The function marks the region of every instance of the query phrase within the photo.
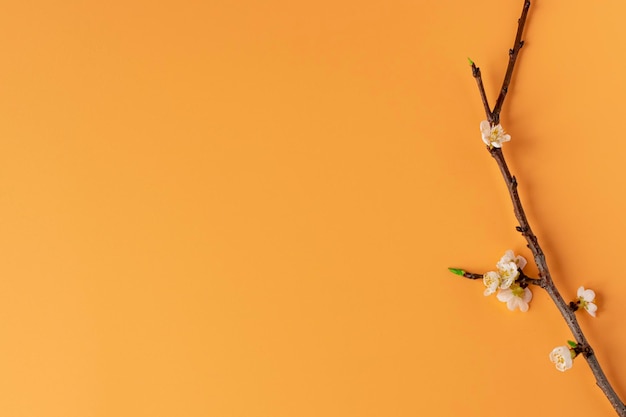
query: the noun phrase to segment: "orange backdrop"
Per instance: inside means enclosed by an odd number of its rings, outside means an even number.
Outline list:
[[[548,352],[572,337],[547,295],[536,289],[529,313],[511,312],[493,297],[482,297],[483,285],[448,274],[448,265],[484,272],[509,248],[531,257],[518,233],[504,184],[481,140],[478,126],[484,115],[467,56],[481,66],[492,102],[503,75],[523,0],[303,1],[269,0],[3,1],[0,21],[0,408],[5,416],[113,417],[160,416],[260,417],[431,416],[610,416],[614,414],[582,359],[563,375],[548,360]],[[626,62],[623,56],[625,4],[537,0],[532,9],[524,47],[501,122],[514,139],[504,147],[532,224],[546,252],[556,282],[568,300],[581,284],[596,290],[600,307],[597,320],[581,314],[580,321],[617,391],[626,399],[626,281],[623,276],[626,199],[624,192],[626,142],[622,139]]]

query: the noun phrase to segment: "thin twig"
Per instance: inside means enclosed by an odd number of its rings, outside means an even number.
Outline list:
[[[520,276],[517,280],[523,288],[529,284],[535,285],[539,286],[543,288],[545,287],[545,281],[539,278],[533,278],[526,275],[525,275],[521,269],[519,269]]]
[[[520,51],[524,44],[522,37],[523,31],[531,4],[529,0],[525,0],[520,18],[518,20],[518,28],[514,43],[513,48],[509,50],[509,60],[507,68],[501,89],[492,113],[493,119],[493,124],[499,124],[501,110],[508,91],[517,58]]]
[[[464,272],[463,277],[474,280],[479,279],[483,279],[483,274],[479,274],[467,272]]]
[[[515,216],[519,223],[516,228],[526,239],[528,247],[531,251],[539,272],[539,278],[529,282],[539,285],[546,290],[562,315],[580,348],[596,380],[596,383],[608,399],[620,417],[626,417],[626,406],[611,386],[599,363],[576,318],[574,310],[566,303],[553,282],[546,260],[545,255],[538,242],[537,238],[531,228],[523,208],[518,192],[518,183],[516,179],[510,172],[501,149],[502,148],[487,148],[498,165],[507,187],[513,206]],[[489,109],[478,68],[472,63],[472,72],[477,81],[487,117],[491,124],[498,124],[502,107],[508,91],[516,61],[520,50],[524,44],[522,37],[524,27],[530,6],[530,0],[525,0],[521,16],[518,22],[518,28],[513,47],[509,52],[509,62],[500,93],[493,110]]]
[[[526,275],[519,269],[519,276],[516,280],[520,285],[524,287],[530,284],[539,286],[544,287],[544,281],[538,278],[533,278]],[[462,276],[472,280],[483,279],[484,274],[473,273],[465,271]]]
[[[480,68],[476,66],[474,62],[471,61],[472,73],[477,83],[481,97],[487,117],[488,121],[493,124],[493,119],[482,79]]]

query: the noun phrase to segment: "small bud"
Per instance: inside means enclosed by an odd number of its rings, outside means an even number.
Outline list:
[[[571,348],[575,348],[579,345],[576,342],[569,340],[567,342],[569,346],[573,347]]]
[[[452,273],[456,275],[463,276],[465,273],[466,272],[462,269],[456,268],[448,268],[448,270]]]
[[[467,58],[470,66],[473,66],[474,64],[474,63],[469,57]]]

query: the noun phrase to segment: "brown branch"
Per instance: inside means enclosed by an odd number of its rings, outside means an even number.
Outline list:
[[[520,274],[516,281],[520,286],[525,287],[530,284],[540,286],[544,286],[544,281],[540,279],[530,277],[524,274],[520,268],[519,272]],[[479,279],[483,279],[484,274],[473,273],[465,271],[462,276],[469,279],[475,280]]]
[[[463,275],[463,277],[474,280],[479,279],[483,279],[483,274],[479,274],[467,272],[466,271]]]
[[[520,271],[520,276],[517,280],[523,288],[529,284],[536,285],[542,287],[543,289],[545,285],[545,281],[539,278],[533,278],[528,276],[524,274],[522,270],[520,268],[519,273]]]
[[[575,313],[564,300],[554,283],[550,274],[544,253],[540,246],[536,237],[531,228],[523,208],[518,192],[518,184],[516,179],[510,172],[501,149],[502,148],[488,148],[488,150],[497,163],[506,184],[513,206],[515,216],[520,225],[515,228],[526,238],[528,247],[531,251],[539,272],[539,278],[535,283],[545,289],[557,307],[569,327],[585,358],[596,380],[596,383],[608,399],[620,417],[626,417],[626,407],[612,387],[602,369],[576,318]],[[521,39],[524,27],[530,6],[530,0],[525,0],[518,26],[513,48],[509,52],[509,62],[500,93],[493,110],[489,109],[484,93],[484,89],[478,68],[472,62],[472,72],[478,84],[486,115],[491,124],[499,124],[501,109],[507,94],[518,55],[524,43]]]
[[[476,66],[474,62],[471,62],[472,73],[477,83],[481,97],[487,117],[488,121],[493,124],[493,116],[491,112],[490,108],[486,94],[482,79],[480,68]]]
[[[502,152],[501,148],[494,148],[489,151],[498,164],[508,189],[514,208],[515,215],[519,223],[523,236],[527,239],[528,246],[532,253],[540,275],[541,285],[551,297],[571,331],[576,341],[586,352],[583,356],[591,369],[597,384],[606,396],[620,417],[626,417],[626,407],[612,387],[602,369],[576,318],[575,314],[560,294],[551,277],[544,254],[538,242],[537,238],[532,231],[525,215],[517,189],[517,181],[510,173]]]
[[[516,61],[520,51],[524,44],[522,37],[523,31],[531,4],[529,0],[525,0],[524,3],[521,15],[518,21],[518,28],[514,43],[513,48],[509,50],[509,60],[507,68],[500,92],[493,110],[492,113],[493,119],[492,124],[499,124],[501,110],[508,91],[512,76]]]
[[[509,173],[501,150],[497,148],[491,151],[499,166],[505,179],[514,208],[515,214],[522,228],[526,227],[524,234],[533,255],[541,276],[539,279],[531,279],[530,283],[540,286],[546,290],[556,305],[571,331],[576,341],[584,350],[584,356],[596,380],[596,383],[608,399],[620,417],[626,417],[626,407],[612,387],[601,367],[575,316],[574,310],[566,303],[553,282],[543,253],[536,237],[532,232],[522,208],[517,189],[517,182]]]
[[[518,269],[519,273],[519,277],[515,280],[522,288],[526,288],[530,284],[538,286],[544,288],[545,284],[545,281],[539,278],[536,278],[530,277],[524,274],[524,272],[520,269]]]

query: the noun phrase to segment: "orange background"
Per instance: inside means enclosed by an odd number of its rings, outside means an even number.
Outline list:
[[[471,57],[482,69],[492,103],[506,65],[523,0],[262,1],[3,1],[0,19],[0,406],[3,416],[107,417],[112,416],[308,417],[355,416],[612,416],[613,412],[581,358],[565,375],[555,370],[547,354],[572,336],[546,294],[536,288],[529,313],[511,312],[493,297],[482,297],[483,285],[449,275],[447,266],[489,271],[507,248],[531,257],[515,227],[511,205],[498,169],[481,142],[478,124],[485,117],[466,57]],[[600,308],[597,320],[582,314],[579,319],[617,391],[626,399],[626,282],[623,271],[626,200],[624,190],[626,143],[622,138],[626,64],[623,54],[625,4],[537,0],[530,14],[526,42],[501,121],[513,138],[504,150],[560,291],[571,300],[580,284],[596,289]]]

